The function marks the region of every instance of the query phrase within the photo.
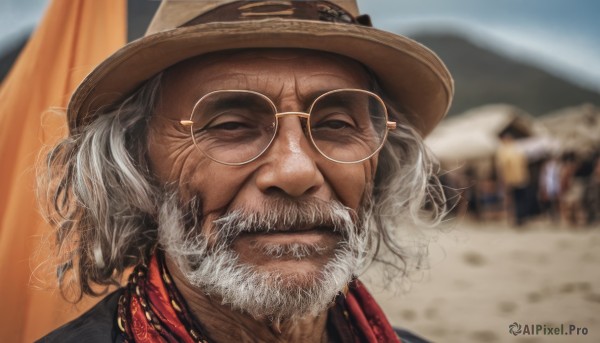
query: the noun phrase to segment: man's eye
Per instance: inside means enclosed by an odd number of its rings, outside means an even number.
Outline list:
[[[328,113],[324,112],[316,113],[314,119],[318,119],[312,124],[312,130],[334,130],[351,129],[355,128],[355,124],[352,118],[348,114],[337,111]]]
[[[218,130],[231,131],[250,128],[249,127],[246,123],[238,122],[223,122],[225,123],[220,123],[212,125],[211,125],[205,129],[210,130]]]
[[[321,122],[315,127],[317,128],[321,128],[337,130],[346,128],[350,128],[353,126],[349,123],[341,120],[326,120],[328,121]]]
[[[244,113],[240,111],[229,111],[212,116],[214,118],[206,124],[202,130],[213,131],[231,132],[251,129],[255,128],[255,123]]]

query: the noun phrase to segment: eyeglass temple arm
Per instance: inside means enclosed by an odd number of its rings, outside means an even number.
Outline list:
[[[387,127],[387,129],[391,130],[395,130],[397,127],[397,123],[392,121],[387,121],[386,125]]]
[[[184,126],[188,127],[193,125],[194,123],[193,121],[189,120],[181,120],[179,121],[182,126]]]

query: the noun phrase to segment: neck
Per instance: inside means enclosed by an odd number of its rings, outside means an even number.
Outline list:
[[[317,316],[298,319],[286,319],[275,321],[265,318],[255,318],[247,314],[233,309],[227,305],[222,305],[220,299],[205,294],[199,289],[188,282],[173,261],[166,257],[166,265],[179,291],[187,303],[190,310],[203,327],[207,336],[214,342],[327,342],[327,310]]]

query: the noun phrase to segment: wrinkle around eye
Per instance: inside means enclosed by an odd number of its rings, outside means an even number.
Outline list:
[[[168,155],[170,159],[172,159],[176,162],[181,159],[186,159],[190,156],[189,155],[196,152],[197,148],[193,145],[189,146],[183,146],[182,144],[182,149],[178,149],[176,148],[171,150]]]
[[[181,149],[173,148],[168,154],[168,159],[173,162],[169,174],[172,176],[177,176],[177,179],[181,179],[184,175],[183,171],[188,164],[187,162],[194,158],[189,155],[193,155],[197,152],[197,148],[193,145],[185,147]]]
[[[162,146],[165,152],[163,156],[164,161],[169,161],[171,165],[168,170],[168,178],[173,181],[178,180],[181,182],[181,178],[188,160],[194,159],[193,155],[197,152],[197,148],[195,147],[189,134],[183,133],[178,130],[165,130],[161,133],[161,137],[155,142],[158,146]]]
[[[159,142],[170,150],[169,155],[171,157],[175,157],[180,153],[174,154],[171,152],[174,150],[181,150],[181,153],[187,150],[195,149],[195,147],[191,137],[190,137],[189,133],[176,132],[168,132],[168,131],[161,134],[162,136]]]

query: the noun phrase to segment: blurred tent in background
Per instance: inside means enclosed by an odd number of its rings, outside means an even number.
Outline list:
[[[65,107],[72,91],[94,66],[126,42],[126,0],[108,0],[98,1],[76,0],[67,1],[55,0],[50,2],[43,19],[28,41],[12,68],[0,86],[0,154],[2,161],[0,172],[0,275],[0,296],[1,300],[0,323],[0,336],[4,342],[31,342],[74,316],[86,306],[75,308],[63,300],[58,292],[49,288],[54,282],[52,274],[37,273],[40,265],[51,252],[47,249],[38,250],[43,235],[50,235],[51,230],[41,217],[35,201],[35,166],[39,151],[44,146],[53,143],[66,133],[66,122],[64,116],[50,109]],[[29,259],[37,254],[39,258],[35,260]],[[48,278],[36,281],[36,277]]]
[[[446,170],[452,170],[467,165],[473,166],[481,173],[488,174],[493,166],[493,160],[500,143],[500,135],[506,131],[518,140],[518,145],[525,153],[531,162],[551,156],[557,156],[567,153],[574,153],[581,157],[587,157],[597,152],[600,146],[600,108],[591,104],[564,108],[536,118],[515,106],[506,104],[493,104],[475,108],[460,114],[446,118],[425,140],[427,144],[436,155]]]
[[[547,130],[548,134],[560,142],[560,149],[559,153],[573,152],[581,156],[587,156],[592,154],[600,148],[600,108],[591,104],[584,104],[580,106],[570,107],[549,113],[539,119],[540,124],[544,126]]]
[[[483,172],[489,172],[500,141],[499,136],[505,132],[509,132],[515,137],[520,139],[533,136],[536,129],[534,120],[529,114],[514,106],[506,104],[494,104],[475,108],[464,113],[446,119],[426,138],[425,142],[437,156],[445,169],[450,170],[458,168],[465,164],[470,164],[474,165]]]

